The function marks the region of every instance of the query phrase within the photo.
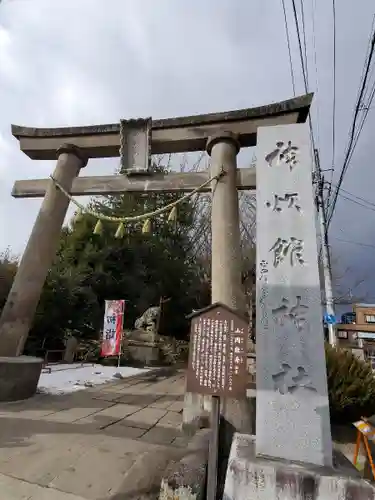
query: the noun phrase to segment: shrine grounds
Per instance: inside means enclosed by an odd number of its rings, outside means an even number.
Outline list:
[[[173,459],[177,460],[185,453],[187,441],[180,432],[185,384],[184,371],[159,370],[64,395],[39,394],[26,401],[0,404],[0,485],[1,497],[10,500],[86,500],[127,500],[133,498],[158,498],[161,477],[168,463]]]
[[[26,401],[0,404],[0,492],[8,500],[108,500],[156,499],[159,495],[161,481],[168,463],[177,461],[187,454],[188,439],[180,432],[185,386],[185,370],[159,369],[149,372],[63,395],[39,394]],[[353,456],[355,437],[354,426],[352,434],[348,428],[333,429],[334,444],[351,460]],[[358,466],[363,466],[363,456]]]

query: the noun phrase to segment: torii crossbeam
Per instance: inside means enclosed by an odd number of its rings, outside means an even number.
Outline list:
[[[227,112],[150,121],[150,147],[148,153],[154,154],[199,151],[207,151],[211,157],[211,172],[173,173],[166,175],[126,176],[78,177],[79,172],[86,164],[89,158],[119,157],[120,141],[120,125],[116,124],[82,127],[44,129],[12,126],[12,133],[19,141],[21,150],[32,159],[47,160],[58,159],[53,177],[65,190],[73,195],[105,195],[124,192],[139,192],[158,191],[162,192],[191,191],[203,184],[211,176],[215,176],[223,169],[226,175],[212,183],[212,301],[222,303],[235,309],[242,309],[244,300],[241,285],[238,189],[255,188],[255,169],[237,169],[236,156],[241,147],[256,146],[257,127],[303,123],[307,118],[313,95],[309,94],[293,99],[260,107]],[[50,179],[16,181],[12,192],[13,196],[23,198],[45,196],[22,258],[10,293],[0,319],[0,356],[11,357],[21,354],[31,326],[48,270],[51,265],[59,242],[61,229],[68,207],[69,201]]]
[[[256,145],[256,132],[258,127],[305,122],[312,99],[312,93],[304,96],[265,106],[235,111],[152,121],[151,138],[151,154],[202,151],[206,149],[207,139],[223,130],[229,131],[237,135],[240,147],[248,147]],[[88,158],[118,157],[120,147],[119,124],[110,124],[97,126],[58,128],[33,128],[12,125],[12,133],[19,141],[21,150],[32,159],[43,160],[56,160],[56,152],[63,143],[73,144],[83,150]],[[190,172],[188,173],[155,174],[148,179],[130,178],[123,176],[110,176],[80,177],[74,180],[71,190],[71,195],[101,195],[118,194],[122,192],[163,191],[178,191],[185,192],[194,190],[208,179],[208,172]],[[11,195],[18,198],[32,198],[44,196],[50,181],[46,179],[16,181]],[[237,184],[238,190],[255,189],[255,168],[239,169]]]

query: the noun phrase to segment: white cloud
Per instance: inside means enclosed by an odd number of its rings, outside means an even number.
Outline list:
[[[15,83],[22,78],[22,73],[19,66],[16,61],[12,52],[13,46],[13,41],[9,31],[4,28],[0,25],[0,74],[3,79],[11,83]]]

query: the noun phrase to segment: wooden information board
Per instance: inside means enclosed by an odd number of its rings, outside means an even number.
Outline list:
[[[247,347],[248,325],[246,320],[224,305],[216,303],[189,316],[191,323],[189,358],[187,377],[187,391],[196,393],[240,399],[246,397],[247,375]]]

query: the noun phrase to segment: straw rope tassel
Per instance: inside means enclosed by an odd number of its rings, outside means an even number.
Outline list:
[[[103,231],[103,225],[101,220],[99,219],[96,224],[93,231],[93,234],[97,235],[101,235]]]
[[[83,213],[82,209],[78,208],[78,209],[74,216],[74,222],[77,223],[81,221],[82,221],[84,213]]]
[[[178,216],[177,210],[177,206],[174,206],[171,211],[167,219],[169,223],[177,223],[177,214]]]
[[[122,223],[121,221],[117,228],[115,235],[115,238],[120,239],[122,239],[125,235],[125,229],[123,221]]]
[[[147,234],[151,233],[151,221],[148,217],[148,219],[146,219],[143,225],[142,230],[142,234]]]

